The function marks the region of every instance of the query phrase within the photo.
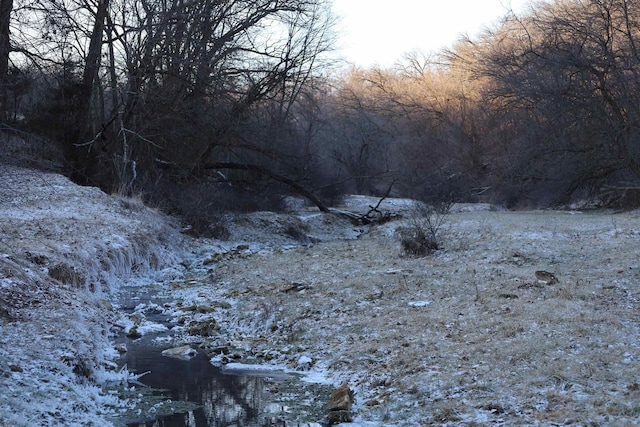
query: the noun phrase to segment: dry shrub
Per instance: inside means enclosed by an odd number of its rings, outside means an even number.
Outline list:
[[[426,232],[426,230],[415,226],[400,229],[401,244],[405,254],[413,256],[425,256],[430,254],[439,249],[439,245],[435,237]]]
[[[49,268],[48,274],[52,278],[66,284],[78,287],[79,288],[85,285],[85,279],[83,275],[75,270],[75,268],[65,263],[59,263]]]
[[[288,224],[284,230],[284,234],[292,238],[293,239],[302,243],[306,243],[310,240],[307,234],[309,230],[309,225],[302,223],[291,223],[293,224]]]
[[[445,223],[450,211],[452,204],[451,202],[441,202],[431,205],[419,202],[414,205],[411,211],[408,226],[399,229],[401,244],[405,254],[412,256],[426,256],[441,248],[440,239],[440,231]]]
[[[458,413],[459,403],[449,400],[448,400],[441,403],[436,410],[433,415],[433,421],[440,423],[455,422],[461,419]]]

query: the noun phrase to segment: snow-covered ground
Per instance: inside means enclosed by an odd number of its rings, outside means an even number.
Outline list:
[[[127,318],[112,307],[115,291],[125,279],[142,285],[153,282],[170,300],[162,309],[174,322],[172,346],[191,344],[209,352],[213,363],[243,368],[248,364],[284,366],[330,382],[336,387],[345,382],[357,393],[353,415],[360,425],[634,425],[640,414],[639,320],[640,270],[640,213],[557,211],[510,212],[493,210],[487,205],[456,205],[446,219],[441,234],[442,249],[425,258],[407,257],[401,250],[397,230],[411,220],[389,222],[371,229],[353,225],[343,217],[304,210],[294,215],[262,213],[224,218],[230,240],[183,239],[172,221],[132,200],[108,196],[94,189],[77,187],[62,177],[8,168],[2,172],[0,227],[0,425],[104,425],[132,402],[121,400],[107,386],[109,381],[122,381],[129,373],[110,370],[116,357],[108,335],[111,323],[125,324]],[[347,199],[341,208],[364,213],[376,200],[359,196]],[[387,199],[378,209],[412,215],[410,201]],[[559,282],[547,284],[536,279],[537,269],[554,273]],[[137,325],[146,325],[144,305],[134,313]],[[328,397],[318,396],[320,406]]]

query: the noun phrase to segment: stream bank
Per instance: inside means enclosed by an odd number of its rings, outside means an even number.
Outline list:
[[[125,369],[113,342],[113,334],[150,318],[147,334],[166,332],[167,326],[152,320],[155,314],[174,316],[170,322],[177,341],[160,343],[160,349],[188,343],[209,357],[219,348],[218,356],[235,358],[238,352],[249,362],[247,355],[256,350],[244,344],[233,328],[222,328],[225,337],[208,334],[218,325],[232,321],[232,300],[218,299],[213,301],[188,291],[217,283],[215,264],[221,261],[307,244],[326,237],[311,235],[316,231],[332,234],[336,219],[310,212],[305,218],[267,213],[250,214],[238,221],[228,220],[229,242],[191,240],[180,234],[178,223],[155,210],[145,207],[140,200],[108,195],[95,188],[77,186],[59,174],[6,166],[0,170],[0,277],[0,425],[25,426],[39,425],[96,426],[119,424],[125,414],[140,410],[140,387],[135,383],[136,375]],[[159,313],[144,312],[144,318],[127,317],[117,306],[119,290],[129,285],[153,288],[152,297],[172,295],[160,308]],[[279,385],[277,396],[290,401],[288,388],[300,391],[304,397],[299,405],[317,406],[318,397],[330,394],[329,386],[300,385],[296,374],[291,385]],[[270,364],[274,360],[263,350],[259,363]],[[203,301],[213,310],[208,313],[197,312]],[[257,378],[247,387],[257,389],[262,375],[252,375]],[[362,231],[345,228],[346,237],[356,236]],[[152,301],[143,297],[132,308]],[[297,370],[285,364],[279,364],[291,372]],[[204,326],[201,320],[213,317]],[[309,419],[322,419],[322,413]]]

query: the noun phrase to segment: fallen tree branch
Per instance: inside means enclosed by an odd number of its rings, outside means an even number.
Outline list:
[[[254,172],[274,180],[285,184],[292,188],[296,192],[310,201],[322,212],[328,212],[331,210],[318,197],[295,181],[291,179],[273,172],[273,171],[258,165],[252,164],[229,162],[220,162],[216,163],[205,164],[204,168],[207,170],[217,170],[221,169],[242,170]]]
[[[381,213],[378,209],[384,200],[389,197],[390,194],[393,186],[395,183],[395,181],[392,181],[389,186],[385,194],[385,195],[380,198],[375,206],[369,206],[371,210],[364,215],[368,217],[373,213],[381,214]]]
[[[602,188],[606,190],[625,191],[629,190],[634,191],[640,190],[640,185],[632,183],[623,183],[623,185],[612,185],[604,184]]]
[[[321,211],[327,213],[331,213],[345,217],[354,223],[358,225],[381,224],[400,217],[394,214],[380,212],[378,209],[381,204],[389,195],[395,183],[391,183],[384,196],[381,197],[375,206],[370,206],[370,210],[364,214],[360,214],[334,208],[330,208],[314,194],[295,181],[272,171],[259,165],[243,163],[229,162],[218,162],[203,165],[205,170],[213,170],[220,174],[219,169],[241,170],[254,172],[279,182],[286,184],[296,192],[310,201]]]
[[[392,182],[383,196],[378,201],[375,206],[369,205],[369,211],[363,214],[360,214],[342,210],[331,208],[329,212],[344,216],[351,220],[354,224],[359,225],[382,224],[395,219],[399,219],[401,216],[397,214],[393,214],[388,212],[381,212],[379,208],[383,201],[388,198],[395,182]]]

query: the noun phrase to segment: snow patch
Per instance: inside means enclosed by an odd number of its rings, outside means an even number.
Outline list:
[[[426,307],[432,304],[432,301],[424,300],[420,301],[414,301],[408,302],[408,305],[412,307]]]

